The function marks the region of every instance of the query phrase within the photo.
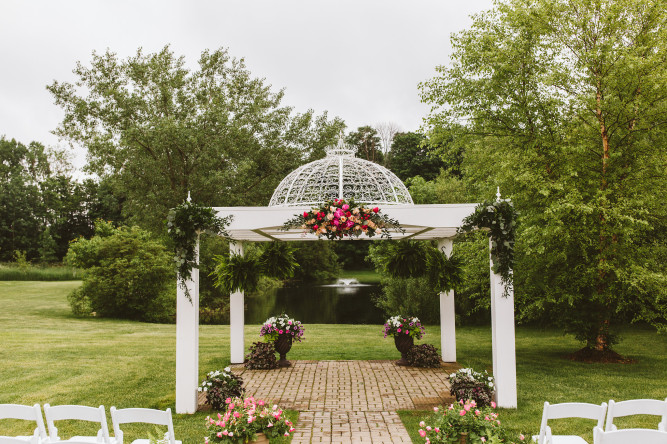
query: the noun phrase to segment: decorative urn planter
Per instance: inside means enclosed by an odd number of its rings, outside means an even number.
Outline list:
[[[267,436],[263,433],[258,433],[256,434],[256,438],[253,442],[253,443],[262,444],[269,444],[270,441],[269,440]]]
[[[394,336],[395,345],[397,349],[401,354],[401,359],[395,362],[398,365],[405,366],[409,365],[407,358],[407,353],[414,344],[414,337],[407,335],[400,334]]]
[[[468,438],[468,433],[461,433],[460,440],[459,439],[459,444],[466,444],[468,443],[467,436]]]
[[[292,346],[292,341],[293,337],[288,334],[280,334],[273,344],[277,353],[279,353],[280,357],[278,364],[279,368],[290,367],[291,363],[286,359],[286,355],[290,350]]]

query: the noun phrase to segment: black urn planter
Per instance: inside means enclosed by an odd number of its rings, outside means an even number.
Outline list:
[[[412,336],[403,334],[399,334],[394,336],[395,345],[397,349],[401,354],[401,359],[395,362],[398,365],[405,366],[409,365],[407,358],[407,353],[414,344],[414,340]]]
[[[292,341],[293,337],[288,334],[280,334],[274,343],[275,350],[280,356],[278,363],[278,367],[290,367],[291,363],[286,360],[286,355],[290,350],[292,346]]]

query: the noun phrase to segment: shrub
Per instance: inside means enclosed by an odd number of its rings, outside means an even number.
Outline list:
[[[249,353],[246,357],[245,367],[252,370],[263,369],[274,369],[278,367],[278,364],[276,359],[274,345],[273,343],[260,342],[256,342],[249,348]]]
[[[451,385],[450,393],[456,397],[457,401],[467,402],[469,400],[474,400],[478,406],[483,407],[491,404],[494,390],[494,384],[493,377],[488,374],[485,370],[483,373],[477,372],[470,368],[463,368],[452,374],[449,377]]]
[[[106,317],[154,322],[173,322],[175,307],[175,282],[170,262],[171,258],[165,247],[159,242],[151,239],[150,234],[136,227],[130,228],[122,227],[112,230],[111,234],[103,236],[96,235],[90,240],[80,239],[72,243],[67,255],[67,261],[73,265],[85,268],[84,281],[80,291],[70,295],[70,304],[75,312],[75,306],[82,306],[86,297],[90,302],[90,309],[102,317]],[[109,224],[99,221],[95,226],[102,225],[102,231],[106,233]]]
[[[68,302],[70,305],[72,312],[75,316],[90,316],[93,310],[92,310],[89,298],[84,294],[82,287],[79,287],[71,292],[67,297]]]
[[[433,346],[429,344],[422,344],[411,347],[407,354],[407,359],[410,366],[418,367],[433,368],[440,367],[440,358],[438,350]]]
[[[230,367],[226,367],[223,371],[217,370],[208,373],[206,378],[199,387],[198,390],[206,393],[206,403],[210,405],[214,410],[227,410],[227,405],[224,401],[229,398],[239,397],[243,395],[244,391],[242,378],[232,373]]]

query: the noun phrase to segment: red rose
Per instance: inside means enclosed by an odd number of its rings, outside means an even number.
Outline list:
[[[362,229],[365,230],[369,229],[368,228],[368,226],[366,225],[362,225]]]
[[[352,213],[348,211],[346,213],[347,218],[348,217],[350,217]]]
[[[304,212],[303,215],[304,218],[307,218],[308,216],[308,212]]]
[[[375,213],[378,213],[379,212],[379,208],[378,207],[374,207],[372,211]]]
[[[312,228],[314,229],[312,230],[317,230],[318,229],[318,225],[314,225]]]

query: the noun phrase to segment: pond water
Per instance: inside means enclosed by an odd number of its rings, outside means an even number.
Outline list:
[[[382,311],[375,306],[372,300],[374,296],[379,294],[381,290],[379,285],[358,284],[355,280],[343,283],[340,279],[338,283],[326,285],[316,285],[280,288],[262,295],[246,297],[245,324],[261,324],[271,316],[280,314],[284,312],[303,323],[342,324],[382,324],[385,320]]]

